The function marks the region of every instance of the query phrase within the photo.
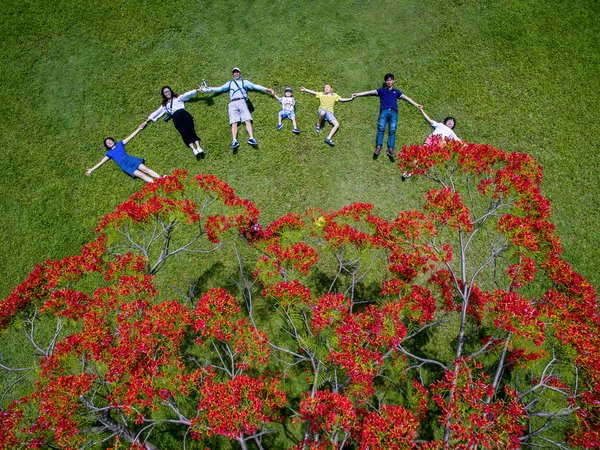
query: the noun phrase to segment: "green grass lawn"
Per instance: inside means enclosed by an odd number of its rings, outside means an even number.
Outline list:
[[[242,147],[237,155],[231,154],[226,95],[202,95],[186,107],[195,119],[207,157],[197,163],[170,122],[152,123],[126,147],[132,155],[146,157],[147,165],[163,174],[182,167],[193,173],[213,173],[229,182],[239,196],[251,198],[262,211],[265,224],[288,211],[302,212],[309,207],[338,208],[355,201],[372,202],[386,217],[419,205],[426,184],[417,179],[402,183],[397,168],[384,157],[372,161],[379,99],[370,96],[336,106],[336,115],[342,124],[332,149],[313,130],[318,100],[298,90],[302,86],[317,90],[330,81],[341,96],[379,87],[386,72],[395,72],[397,87],[425,107],[431,118],[457,117],[457,134],[465,140],[488,143],[507,151],[523,151],[532,154],[545,168],[544,188],[553,205],[553,219],[565,247],[565,258],[594,283],[598,283],[598,136],[600,5],[595,1],[406,1],[368,2],[343,0],[339,2],[295,1],[185,1],[157,2],[51,0],[24,2],[4,2],[0,16],[0,97],[4,106],[1,172],[0,294],[3,298],[39,261],[74,254],[93,237],[96,221],[144,184],[128,178],[111,162],[87,178],[83,172],[103,157],[102,141],[105,136],[126,137],[160,104],[160,87],[168,83],[178,93],[195,87],[204,77],[210,85],[220,85],[229,79],[231,66],[240,66],[244,77],[281,92],[288,84],[295,89],[300,136],[292,135],[289,121],[281,132],[275,131],[279,103],[269,95],[253,94],[255,133],[260,149],[247,147],[245,129],[240,132]],[[416,109],[402,101],[396,147],[422,142],[431,130]]]

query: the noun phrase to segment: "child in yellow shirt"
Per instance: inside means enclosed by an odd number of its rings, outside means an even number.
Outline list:
[[[301,86],[300,91],[309,93],[316,96],[320,100],[320,104],[318,112],[318,119],[315,128],[315,132],[320,132],[323,120],[327,121],[333,126],[329,134],[323,141],[330,146],[334,146],[334,142],[332,140],[333,135],[336,133],[339,127],[339,123],[334,115],[334,106],[337,101],[344,102],[353,100],[353,98],[343,98],[334,92],[331,84],[325,84],[323,92],[318,92],[302,87]]]

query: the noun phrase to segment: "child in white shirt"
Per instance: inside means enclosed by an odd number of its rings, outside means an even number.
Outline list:
[[[282,119],[287,119],[291,120],[293,127],[292,132],[296,134],[301,133],[297,126],[295,116],[295,99],[293,96],[293,92],[291,87],[285,87],[285,93],[283,97],[279,97],[275,94],[272,95],[282,104],[282,110],[278,114],[278,120],[277,131],[281,130],[283,127]]]

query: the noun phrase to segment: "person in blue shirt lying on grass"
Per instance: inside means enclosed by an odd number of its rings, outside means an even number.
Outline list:
[[[380,111],[377,128],[376,141],[376,147],[373,155],[373,159],[377,159],[382,149],[384,135],[386,124],[389,127],[387,145],[387,155],[390,161],[394,162],[395,152],[395,144],[398,115],[398,99],[401,99],[418,108],[422,106],[414,101],[394,87],[395,80],[393,74],[387,73],[384,77],[384,84],[380,89],[351,94],[353,98],[364,96],[379,96],[380,102]]]
[[[125,145],[139,133],[145,126],[147,122],[143,122],[136,130],[123,140],[115,143],[115,139],[111,137],[105,138],[104,145],[107,150],[106,154],[99,163],[85,172],[86,176],[89,176],[98,168],[111,159],[120,167],[123,172],[134,178],[136,177],[150,183],[161,176],[144,165],[144,159],[139,158],[128,155],[125,150]]]

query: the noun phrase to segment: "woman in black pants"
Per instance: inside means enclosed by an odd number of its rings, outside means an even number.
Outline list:
[[[198,90],[192,90],[180,95],[173,92],[170,86],[165,86],[160,90],[163,100],[160,107],[149,116],[146,122],[151,121],[155,122],[166,113],[168,116],[166,120],[172,119],[175,126],[187,146],[191,148],[196,158],[204,158],[204,152],[200,145],[200,139],[196,133],[193,118],[185,109],[184,102],[197,94]]]

